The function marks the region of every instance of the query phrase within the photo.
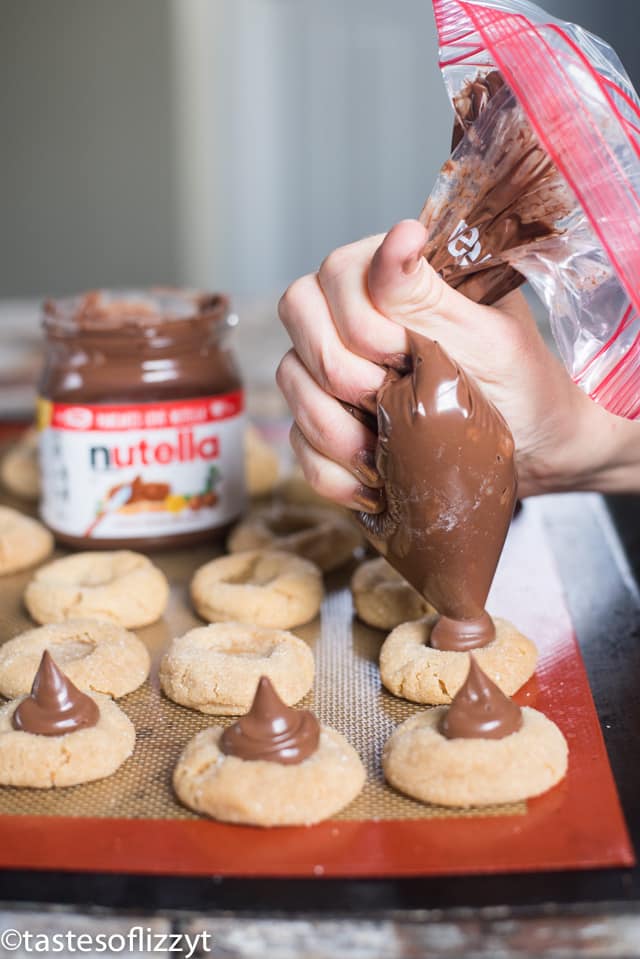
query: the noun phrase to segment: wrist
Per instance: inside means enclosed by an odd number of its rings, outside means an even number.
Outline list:
[[[582,487],[605,493],[640,493],[640,421],[634,421],[619,417],[593,404],[597,411],[593,418],[595,431],[592,435],[591,443],[594,450],[591,474],[588,487]]]
[[[580,392],[576,413],[574,440],[570,447],[574,452],[575,460],[574,473],[568,472],[568,482],[560,488],[577,491],[594,491],[602,493],[640,493],[640,421],[632,421],[615,415],[598,405],[584,394]]]
[[[548,493],[579,491],[593,491],[603,493],[640,493],[640,421],[632,421],[614,415],[598,405],[575,386],[553,408],[562,412],[554,424],[552,416],[546,418],[545,442],[532,446],[530,454],[519,454],[520,493],[523,497]]]

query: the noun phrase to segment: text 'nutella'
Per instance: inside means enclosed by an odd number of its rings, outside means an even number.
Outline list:
[[[223,529],[241,513],[244,503],[244,396],[234,360],[224,340],[230,325],[227,298],[169,290],[122,294],[95,292],[62,301],[47,301],[44,313],[47,353],[38,402],[42,480],[42,518],[62,542],[83,548],[132,546],[155,548],[205,541],[216,529]]]

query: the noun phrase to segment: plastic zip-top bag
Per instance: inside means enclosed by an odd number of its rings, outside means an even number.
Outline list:
[[[555,19],[527,0],[433,0],[440,45],[440,65],[456,115],[452,155],[445,165],[420,217],[430,233],[425,255],[447,281],[478,302],[492,303],[527,278],[548,308],[558,348],[574,380],[596,401],[618,415],[640,419],[640,102],[616,54],[606,43],[575,25]]]

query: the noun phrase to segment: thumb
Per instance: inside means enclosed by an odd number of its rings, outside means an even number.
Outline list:
[[[427,230],[418,220],[404,220],[393,227],[386,236],[374,255],[369,269],[368,282],[369,295],[376,309],[388,318],[420,328],[433,316],[454,320],[463,316],[476,305],[447,285],[428,263],[422,254],[427,238]]]

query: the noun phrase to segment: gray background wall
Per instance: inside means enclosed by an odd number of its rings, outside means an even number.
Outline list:
[[[176,173],[174,158],[170,20],[168,0],[1,0],[0,5],[0,240],[0,295],[34,294],[129,280],[143,282],[175,272],[176,240],[172,225],[175,205]]]
[[[0,129],[4,132],[0,164],[0,296],[38,295],[94,286],[178,282],[224,287],[242,298],[273,297],[292,277],[313,268],[332,246],[390,227],[395,220],[418,212],[447,150],[450,114],[436,65],[436,42],[429,0],[120,0],[0,0]],[[639,82],[637,44],[640,9],[639,0],[547,0],[546,8],[608,37]]]

